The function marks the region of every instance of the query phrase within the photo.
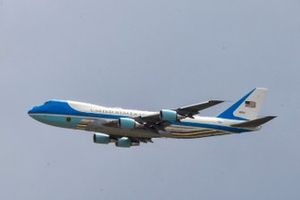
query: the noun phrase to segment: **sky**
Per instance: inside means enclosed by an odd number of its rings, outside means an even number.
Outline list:
[[[43,199],[47,200],[112,199],[191,199],[213,199],[248,200],[252,199],[295,200],[300,198],[300,135],[299,131],[300,97],[300,0],[294,0],[247,0],[243,1],[231,0],[226,1],[216,0],[154,0],[150,1],[132,0],[0,0],[0,88],[1,92],[0,161],[0,199],[15,200]],[[234,101],[256,87],[267,87],[270,91],[260,115],[278,115],[276,119],[269,123],[259,132],[191,140],[155,139],[153,144],[145,144],[130,149],[117,148],[113,145],[93,145],[92,133],[57,128],[38,123],[26,114],[30,108],[52,98],[68,99],[108,106],[158,111],[163,108],[172,108],[213,99],[225,99],[226,103],[201,112],[202,115],[215,116],[227,108]]]

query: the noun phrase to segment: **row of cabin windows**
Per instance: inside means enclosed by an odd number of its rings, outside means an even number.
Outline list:
[[[97,112],[105,113],[114,114],[131,115],[129,116],[138,116],[138,113],[136,113],[128,111],[120,111],[106,110],[97,110]]]

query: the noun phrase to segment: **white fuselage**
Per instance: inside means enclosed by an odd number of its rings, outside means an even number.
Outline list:
[[[243,122],[239,120],[232,120],[213,117],[204,117],[196,115],[194,118],[186,118],[179,121],[174,121],[172,122],[162,130],[155,130],[144,128],[128,129],[124,129],[117,127],[108,127],[103,124],[122,118],[136,118],[140,116],[147,116],[153,114],[157,114],[157,112],[144,111],[105,107],[91,104],[72,101],[52,100],[45,103],[44,105],[33,108],[29,113],[30,116],[39,121],[51,125],[61,127],[104,133],[115,136],[122,136],[144,138],[168,137],[173,138],[196,138],[216,135],[220,135],[252,131],[255,129],[244,129],[231,127],[232,124]]]

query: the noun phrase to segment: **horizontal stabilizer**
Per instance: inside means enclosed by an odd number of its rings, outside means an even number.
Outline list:
[[[275,116],[266,116],[268,117],[264,117],[249,121],[241,123],[230,125],[233,127],[248,128],[252,128],[257,127],[268,122],[269,121],[277,117]]]

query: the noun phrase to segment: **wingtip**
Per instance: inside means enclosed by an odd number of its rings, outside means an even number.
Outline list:
[[[278,117],[279,116],[269,116],[270,119],[274,119]]]
[[[226,101],[224,100],[211,100],[208,102],[218,104],[223,103]]]
[[[256,89],[265,90],[270,90],[268,88],[264,87],[258,87],[254,88],[254,91]]]

